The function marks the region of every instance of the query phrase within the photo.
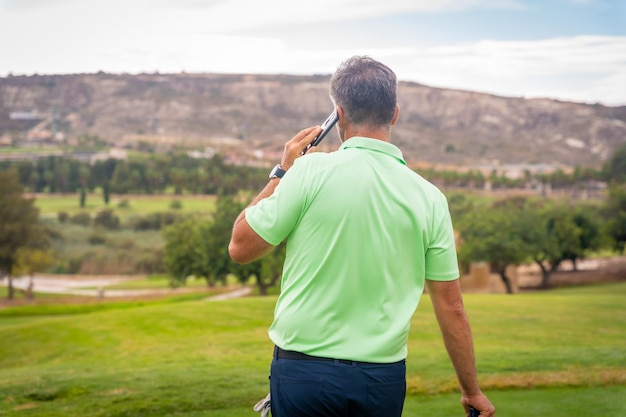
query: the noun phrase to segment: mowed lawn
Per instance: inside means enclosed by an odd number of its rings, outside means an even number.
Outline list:
[[[80,208],[80,194],[53,194],[49,195],[41,194],[35,198],[35,205],[43,216],[54,216],[60,212],[67,212],[70,216],[83,211],[94,213],[106,208],[113,209],[118,216],[127,217],[134,215],[143,215],[158,212],[172,211],[172,204],[180,205],[175,211],[182,213],[209,213],[215,210],[216,196],[166,194],[162,195],[111,195],[108,206],[104,202],[102,194],[95,193],[87,195],[84,208]]]
[[[0,310],[0,416],[182,416],[186,417],[253,416],[252,406],[268,391],[268,371],[272,347],[266,333],[272,319],[275,297],[250,297],[218,302],[196,301],[104,304],[83,310],[76,307],[24,306]],[[464,300],[473,326],[480,377],[483,387],[503,417],[592,415],[606,417],[626,416],[626,291],[626,284],[606,284],[596,286],[512,295],[465,294]],[[407,363],[408,393],[404,416],[462,416],[456,384],[429,301],[426,295],[413,319]]]

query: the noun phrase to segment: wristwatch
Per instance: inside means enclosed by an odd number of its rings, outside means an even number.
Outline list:
[[[269,175],[270,180],[271,179],[278,178],[282,178],[286,172],[287,171],[283,169],[280,164],[278,164],[272,169]]]

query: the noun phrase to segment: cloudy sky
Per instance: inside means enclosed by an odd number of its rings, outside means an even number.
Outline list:
[[[355,54],[367,54],[391,66],[401,80],[414,81],[433,86],[484,92],[507,96],[540,97],[609,105],[626,105],[626,0],[311,0],[307,2],[295,0],[0,0],[0,75],[78,73],[104,71],[113,73],[180,72],[330,74],[342,60]]]

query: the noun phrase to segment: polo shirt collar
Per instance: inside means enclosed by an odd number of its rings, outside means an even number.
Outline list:
[[[404,165],[407,165],[399,148],[392,144],[381,140],[356,136],[357,137],[352,137],[346,141],[340,146],[339,150],[354,148],[359,149],[364,149],[385,154],[394,158]]]

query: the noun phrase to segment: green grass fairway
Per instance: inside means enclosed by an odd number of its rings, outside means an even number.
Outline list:
[[[33,154],[56,152],[60,152],[63,150],[58,147],[50,146],[40,146],[20,147],[16,147],[12,146],[6,147],[2,146],[4,147],[0,147],[0,154]]]
[[[267,336],[276,298],[272,296],[214,302],[192,301],[103,304],[99,307],[61,306],[24,306],[0,310],[0,416],[85,416],[104,417],[141,416],[178,417],[256,416],[250,407],[268,391],[268,372],[272,346]],[[481,384],[503,417],[595,415],[605,417],[626,417],[626,321],[625,306],[626,284],[609,284],[530,294],[502,295],[465,294],[465,303],[473,325]],[[407,369],[408,393],[404,416],[462,416],[456,384],[429,301],[425,296],[412,322]]]
[[[82,211],[93,213],[105,208],[113,209],[118,216],[125,217],[160,212],[173,211],[169,205],[174,201],[181,202],[181,208],[174,211],[182,213],[192,213],[199,212],[209,213],[214,211],[216,196],[163,195],[148,196],[120,195],[112,195],[108,206],[104,204],[102,194],[88,194],[85,203],[85,208],[80,208],[80,194],[76,194],[62,195],[57,194],[47,195],[40,195],[36,197],[35,205],[43,216],[52,216],[60,212],[65,212],[72,215]],[[126,203],[124,208],[119,206],[124,200]]]

